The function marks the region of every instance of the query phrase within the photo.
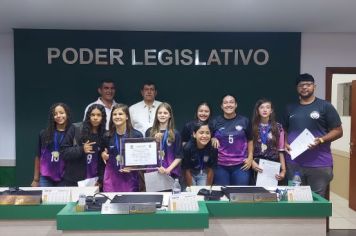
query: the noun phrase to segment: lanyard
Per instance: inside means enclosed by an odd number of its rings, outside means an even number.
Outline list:
[[[59,145],[61,142],[64,136],[64,133],[60,133],[56,130],[55,129],[54,136],[54,151],[59,151]],[[58,139],[58,134],[59,136],[59,142]]]
[[[199,160],[198,158],[199,162],[200,174],[202,174],[204,169],[204,156],[205,152],[203,149],[200,153],[199,151]]]
[[[161,150],[166,150],[168,135],[168,130],[165,130],[163,137],[161,141]]]
[[[271,128],[271,125],[269,124],[266,126],[264,126],[260,124],[259,127],[259,133],[261,140],[261,141],[263,144],[267,144],[268,136],[269,133]]]
[[[166,149],[168,137],[168,131],[167,128],[164,132],[163,138],[161,139],[160,148],[161,153],[166,153],[161,155],[166,155],[167,151]],[[160,160],[160,164],[162,167],[163,163],[163,158],[165,157],[161,156]]]
[[[126,136],[126,130],[125,132],[122,136],[122,137],[121,139],[117,132],[115,132],[115,145],[117,149],[119,157],[122,158],[122,147],[121,149],[122,143],[122,138],[123,140]],[[117,166],[119,166],[119,161],[116,157]]]

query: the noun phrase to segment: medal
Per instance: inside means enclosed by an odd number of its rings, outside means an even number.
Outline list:
[[[160,158],[163,160],[165,155],[165,154],[164,150],[160,150],[159,153]]]
[[[116,157],[116,161],[119,163],[121,160],[121,155],[118,154]]]
[[[53,158],[58,159],[59,157],[59,152],[57,151],[52,151],[51,153],[53,157]]]
[[[62,140],[64,135],[62,134],[58,134],[58,132],[56,130],[54,133],[54,140],[53,138],[54,146],[54,151],[51,152],[52,157],[51,161],[57,162],[59,161],[59,157],[60,155],[58,149],[59,151],[59,144],[60,144]],[[58,136],[59,135],[59,139],[58,141]]]
[[[264,152],[267,150],[267,145],[263,143],[261,145],[261,151]]]

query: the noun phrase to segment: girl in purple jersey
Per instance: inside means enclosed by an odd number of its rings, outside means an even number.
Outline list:
[[[63,176],[65,164],[60,151],[60,146],[67,131],[70,126],[71,128],[70,115],[70,109],[66,104],[62,103],[56,103],[51,106],[49,112],[48,125],[46,129],[41,131],[39,137],[37,154],[35,158],[34,172],[34,176],[33,180],[31,184],[32,187],[39,187],[58,186]]]
[[[182,146],[183,146],[192,138],[194,127],[197,122],[204,122],[208,123],[211,116],[211,110],[209,104],[206,102],[201,102],[197,107],[196,112],[195,119],[186,123],[182,130],[181,135],[182,142]]]
[[[105,132],[106,118],[106,114],[104,106],[97,104],[93,104],[88,109],[84,120],[82,123],[74,124],[73,128],[70,129],[65,137],[61,146],[61,150],[66,167],[61,185],[66,186],[77,186],[77,182],[89,178],[98,177],[98,182],[95,184],[102,187],[103,162],[100,156],[103,149],[103,137]]]
[[[130,171],[126,169],[120,167],[123,157],[122,140],[126,138],[143,138],[142,134],[137,130],[133,129],[131,122],[128,106],[123,104],[116,104],[113,108],[111,114],[109,129],[106,138],[105,145],[105,149],[101,156],[106,163],[105,171],[104,173],[103,188],[104,192],[135,192],[139,190],[139,177],[137,171]]]
[[[259,159],[265,159],[273,161],[280,162],[281,166],[280,173],[275,176],[278,181],[280,181],[284,179],[286,172],[286,166],[284,156],[284,132],[281,124],[277,123],[275,119],[272,102],[266,99],[261,99],[256,102],[254,110],[252,122],[252,126],[254,149],[254,160],[252,164],[252,168],[257,172],[261,172],[263,171],[258,164]]]
[[[223,97],[221,107],[223,111],[223,115],[218,116],[212,121],[213,135],[214,137],[212,141],[214,147],[218,148],[218,160],[216,168],[214,170],[214,184],[219,185],[249,185],[251,173],[250,169],[253,158],[253,144],[252,140],[251,127],[249,119],[236,113],[237,103],[236,98],[233,96],[228,94]]]
[[[162,102],[158,107],[156,111],[155,119],[152,127],[146,131],[146,137],[154,137],[160,145],[160,152],[159,150],[161,161],[160,166],[158,170],[160,173],[164,173],[170,175],[174,178],[178,178],[180,175],[180,167],[179,165],[182,159],[181,150],[181,142],[179,133],[175,130],[174,125],[174,121],[173,112],[171,107],[168,103]]]

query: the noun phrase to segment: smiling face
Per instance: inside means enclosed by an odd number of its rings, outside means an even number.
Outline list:
[[[197,111],[197,118],[201,121],[207,121],[209,119],[210,115],[210,110],[208,106],[206,105],[203,105],[199,106],[199,107]]]
[[[158,120],[160,124],[167,124],[170,118],[171,118],[171,114],[169,112],[166,108],[162,106],[163,107],[160,107],[157,111],[157,120]]]
[[[155,98],[157,94],[157,92],[154,85],[144,85],[143,89],[141,90],[141,94],[143,98],[146,103],[150,103],[154,102]]]
[[[124,112],[122,108],[117,108],[112,111],[112,120],[115,126],[118,127],[125,125],[126,125],[126,121],[128,120],[128,117],[126,113]]]
[[[221,106],[221,108],[223,111],[225,113],[223,114],[228,116],[235,115],[237,106],[237,102],[236,102],[235,98],[229,95],[228,95],[224,97]]]
[[[93,127],[97,127],[101,124],[102,118],[102,114],[100,110],[96,108],[92,110],[90,114],[90,122],[92,126]]]
[[[115,87],[114,83],[110,82],[104,82],[100,88],[98,88],[98,92],[101,96],[101,98],[105,101],[112,102],[115,95]]]
[[[66,125],[67,121],[67,115],[64,108],[61,106],[56,106],[53,112],[53,114],[54,120],[57,125],[61,125],[62,126]]]
[[[272,107],[270,102],[264,102],[266,103],[262,103],[258,108],[258,113],[261,118],[269,118],[272,112],[273,112]]]
[[[297,86],[297,91],[299,95],[302,99],[307,99],[313,96],[315,91],[316,85],[312,82],[301,81]]]
[[[206,146],[209,142],[211,139],[211,133],[208,125],[203,125],[195,132],[193,132],[193,136],[196,140],[197,146],[198,148],[202,148]]]

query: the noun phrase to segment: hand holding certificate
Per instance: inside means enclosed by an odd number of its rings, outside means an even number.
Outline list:
[[[277,162],[267,160],[263,159],[259,159],[259,167],[264,171],[258,173],[257,177],[256,186],[267,187],[275,187],[278,185],[278,181],[275,176],[279,174],[281,164]]]
[[[307,129],[304,129],[302,133],[298,135],[296,139],[290,144],[290,149],[291,147],[290,154],[292,160],[293,160],[308,149],[309,149],[310,144],[313,144],[315,139],[314,135]]]
[[[133,170],[157,169],[158,161],[157,157],[158,149],[156,141],[152,138],[129,138],[124,140],[123,157],[123,161],[122,172],[129,172]]]

